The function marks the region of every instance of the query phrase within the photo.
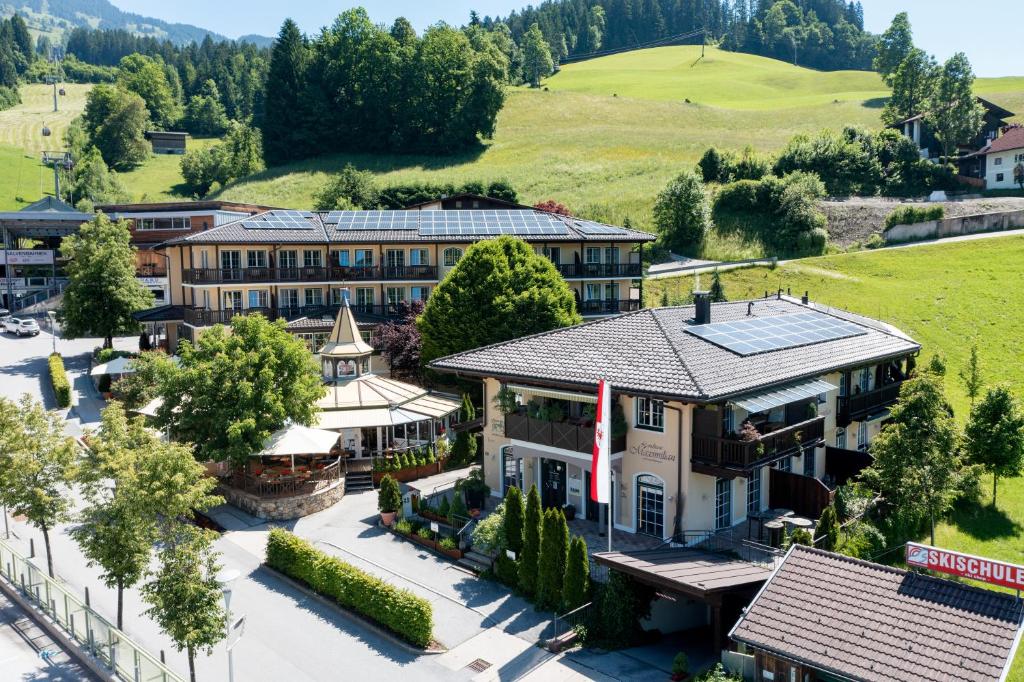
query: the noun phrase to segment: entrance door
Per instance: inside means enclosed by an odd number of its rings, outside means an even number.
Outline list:
[[[512,446],[506,446],[502,448],[502,455],[504,470],[504,488],[503,492],[507,494],[510,488],[514,486],[518,488],[521,492],[523,488],[522,471],[522,458],[518,458],[514,457],[514,450]]]
[[[562,508],[566,502],[566,481],[567,477],[566,464],[556,460],[551,460],[541,458],[541,491],[542,503],[545,508],[553,507]]]
[[[603,524],[607,524],[607,518],[603,516],[603,509],[604,505],[593,500],[590,493],[591,487],[591,473],[584,470],[584,489],[583,493],[586,500],[585,505],[585,519]],[[611,506],[613,518],[615,514],[615,484],[613,475],[613,479],[610,483],[611,493],[609,498],[612,502]]]
[[[715,524],[715,530],[726,528],[731,525],[731,498],[732,480],[725,478],[717,478],[716,483]]]
[[[664,537],[664,487],[660,479],[654,476],[645,474],[638,477],[637,482],[637,507],[636,511],[637,517],[637,532],[643,534],[650,535],[660,538]]]

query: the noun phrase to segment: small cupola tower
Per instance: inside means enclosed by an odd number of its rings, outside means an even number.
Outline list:
[[[320,352],[323,378],[327,381],[332,382],[344,381],[368,374],[370,367],[370,357],[375,349],[362,339],[347,298],[345,298],[330,336]]]

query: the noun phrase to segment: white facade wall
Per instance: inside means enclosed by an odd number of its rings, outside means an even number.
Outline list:
[[[1014,183],[1014,168],[1019,164],[1024,164],[1024,147],[986,155],[986,189],[1012,189],[1020,187]]]

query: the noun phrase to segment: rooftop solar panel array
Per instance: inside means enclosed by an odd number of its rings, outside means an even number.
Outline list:
[[[744,356],[802,346],[867,334],[867,329],[856,324],[817,312],[804,312],[793,314],[760,318],[749,318],[733,321],[689,326],[684,331],[739,355]]]
[[[311,219],[313,215],[310,211],[281,210],[258,215],[252,219],[243,221],[242,226],[248,229],[268,229],[311,230],[316,227]]]
[[[403,229],[414,230],[418,228],[420,220],[419,211],[391,211],[331,211],[327,215],[324,222],[328,225],[332,225],[341,230],[368,230],[391,229]]]
[[[621,228],[602,224],[584,221],[577,221],[576,227],[579,232],[588,235],[622,235],[627,234],[625,230]]]
[[[422,211],[419,231],[420,236],[485,236],[509,234],[514,235],[571,235],[569,228],[557,217],[543,213],[521,210],[474,210],[470,211]]]

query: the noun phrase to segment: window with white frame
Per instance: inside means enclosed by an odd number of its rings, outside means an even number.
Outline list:
[[[756,513],[760,511],[761,501],[761,482],[762,468],[758,467],[753,470],[747,480],[747,515]]]
[[[223,306],[225,310],[242,310],[242,291],[228,291],[223,293]]]
[[[410,301],[419,301],[426,302],[429,296],[430,290],[430,286],[414,286],[410,288]]]
[[[715,512],[715,530],[727,528],[731,525],[731,502],[732,480],[725,478],[717,478],[716,483]]]
[[[857,435],[857,444],[858,450],[865,451],[868,449],[868,423],[863,421],[858,424]]]
[[[585,286],[585,296],[584,300],[591,301],[591,300],[600,301],[602,297],[602,285],[595,283],[587,283]]]
[[[424,248],[415,248],[410,250],[410,265],[417,266],[425,266],[429,265],[429,251]]]
[[[294,250],[283,250],[278,252],[277,257],[279,267],[283,269],[293,269],[297,267],[297,252]]]
[[[996,157],[995,156],[993,165],[997,166],[1002,165],[1003,159],[1002,157]]]
[[[331,288],[331,305],[342,305],[345,300],[350,300],[350,290],[347,288]]]
[[[317,250],[304,250],[303,255],[303,266],[308,268],[313,267],[322,267],[323,263],[323,256],[321,251]]]
[[[344,250],[340,250],[336,252],[337,265],[341,267],[347,267],[351,265],[350,258],[350,251],[346,249]]]
[[[248,306],[250,309],[257,308],[269,308],[269,292],[266,290],[248,290]]]
[[[400,249],[388,249],[385,254],[385,263],[388,268],[400,268],[405,266],[405,252]]]
[[[265,268],[267,265],[267,255],[265,251],[259,250],[247,250],[247,268]]]
[[[323,291],[319,288],[308,288],[304,290],[304,302],[306,306],[319,306],[323,305]]]
[[[784,472],[792,472],[792,457],[787,456],[775,462],[772,466],[777,469]]]
[[[355,267],[371,267],[374,263],[374,252],[370,249],[356,249],[354,253],[355,263]]]
[[[138,230],[186,230],[191,229],[191,217],[170,217],[168,218],[140,218],[135,220],[135,228]]]
[[[585,247],[585,263],[590,264],[601,264],[601,248],[597,247]]]
[[[816,461],[816,448],[808,448],[803,451],[803,476],[814,477],[815,475]]]
[[[387,303],[394,305],[402,303],[405,301],[405,287],[387,287],[386,292],[386,297]]]
[[[361,287],[356,289],[356,307],[365,310],[373,307],[375,300],[375,289],[367,287]]]
[[[723,409],[723,417],[722,421],[723,429],[723,433],[730,434],[735,432],[735,408],[731,405],[726,405]]]
[[[278,293],[278,304],[280,308],[297,308],[299,304],[298,290],[294,289],[280,289]]]
[[[835,432],[835,442],[837,448],[846,449],[846,428],[838,427]]]
[[[463,253],[462,249],[455,247],[449,247],[444,250],[443,255],[443,262],[445,267],[453,267],[462,257]]]
[[[635,423],[637,428],[656,431],[664,431],[664,406],[663,401],[640,397],[635,400],[636,410],[636,416]]]

